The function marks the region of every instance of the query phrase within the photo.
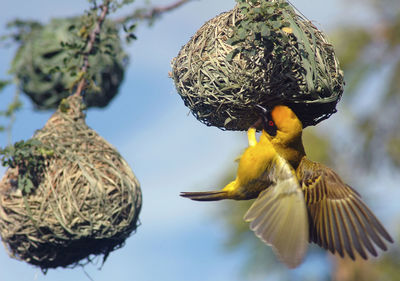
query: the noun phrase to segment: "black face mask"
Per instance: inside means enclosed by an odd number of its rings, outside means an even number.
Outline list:
[[[256,109],[258,110],[262,121],[263,129],[265,131],[271,136],[276,136],[277,132],[277,128],[274,121],[273,120],[271,115],[271,111],[259,105],[255,105]]]
[[[276,136],[277,132],[277,128],[274,121],[272,119],[271,112],[267,112],[267,114],[263,116],[263,127],[266,132],[271,136]]]

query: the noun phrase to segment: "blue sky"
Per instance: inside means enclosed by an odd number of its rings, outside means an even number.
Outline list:
[[[88,112],[87,123],[117,148],[131,166],[142,186],[143,196],[143,207],[140,217],[142,223],[137,232],[128,239],[125,247],[112,253],[102,269],[98,270],[99,265],[89,265],[84,269],[95,281],[108,280],[168,281],[183,280],[194,281],[243,280],[240,271],[245,257],[241,251],[225,252],[222,248],[227,235],[223,225],[212,219],[212,215],[221,203],[199,203],[178,197],[179,192],[221,188],[217,184],[226,172],[235,168],[234,160],[240,151],[247,146],[245,132],[225,132],[212,127],[206,127],[195,119],[184,105],[168,76],[170,61],[203,23],[216,15],[233,7],[235,0],[201,0],[192,2],[177,10],[165,15],[150,28],[144,25],[137,30],[138,40],[126,48],[131,60],[120,93],[106,109],[93,109]],[[17,17],[45,21],[51,18],[81,14],[88,1],[14,0],[3,3],[0,13],[0,34],[4,33],[5,23]],[[89,280],[82,268],[50,270],[45,276],[36,268],[8,257],[4,249],[0,247],[0,281],[63,280]],[[351,12],[346,1],[330,0],[292,0],[294,4],[323,30],[329,30],[343,19],[362,20],[365,15],[360,8],[357,13]],[[18,113],[13,132],[13,141],[30,138],[35,130],[41,128],[51,113],[33,111],[30,102],[24,98],[24,108]],[[0,78],[5,78],[8,67],[14,53],[14,49],[0,49]],[[10,99],[15,89],[9,87],[1,95],[1,108]],[[334,116],[320,125],[324,128],[335,125]],[[0,134],[0,147],[7,143],[5,134]],[[151,1],[155,4],[167,4],[174,0]],[[120,14],[128,13],[133,7],[126,7]],[[293,276],[302,275],[301,267]],[[276,280],[273,275],[262,280]],[[302,267],[306,268],[313,265],[308,262]],[[5,168],[0,168],[1,175]]]

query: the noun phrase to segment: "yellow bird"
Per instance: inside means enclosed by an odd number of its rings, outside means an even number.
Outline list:
[[[307,212],[303,194],[293,168],[274,150],[267,133],[263,130],[258,143],[256,139],[256,129],[251,127],[248,131],[249,146],[244,152],[240,160],[236,179],[224,187],[221,191],[201,192],[183,192],[181,196],[200,201],[212,201],[224,199],[247,200],[257,198],[245,216],[245,221],[251,221],[250,227],[260,239],[272,246],[279,259],[292,268],[300,264],[307,250],[309,233],[308,235]]]
[[[333,170],[322,164],[311,161],[306,157],[302,141],[302,123],[288,106],[276,106],[270,113],[266,112],[264,126],[269,133],[271,142],[277,152],[289,162],[296,171],[296,175],[303,191],[308,211],[310,236],[309,240],[334,253],[338,252],[341,257],[347,255],[355,261],[357,254],[364,259],[368,259],[367,253],[378,256],[374,244],[383,250],[387,250],[384,240],[393,244],[393,240],[379,221],[362,200],[360,194],[344,182]]]
[[[212,201],[224,199],[246,200],[257,198],[243,218],[250,223],[250,227],[260,239],[273,248],[279,259],[292,269],[302,262],[307,249],[308,241],[314,242],[333,253],[338,252],[342,257],[346,254],[355,260],[356,252],[363,258],[367,260],[366,250],[376,257],[377,253],[373,244],[384,250],[388,249],[382,239],[393,242],[392,238],[368,208],[362,201],[359,194],[343,182],[335,172],[327,167],[307,159],[302,142],[302,125],[300,121],[290,108],[283,106],[276,106],[271,112],[265,111],[262,116],[263,128],[259,142],[255,138],[256,129],[251,127],[248,131],[249,146],[245,151],[240,159],[236,179],[219,191],[203,192],[183,192],[181,196],[200,201]]]

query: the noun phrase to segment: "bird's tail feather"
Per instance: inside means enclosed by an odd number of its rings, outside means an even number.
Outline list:
[[[181,192],[180,196],[191,199],[197,201],[216,201],[229,198],[227,197],[228,193],[225,191],[209,191],[205,192]]]

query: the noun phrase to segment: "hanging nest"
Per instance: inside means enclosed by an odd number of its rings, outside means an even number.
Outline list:
[[[142,201],[139,183],[129,166],[116,149],[85,124],[85,117],[80,109],[81,97],[71,97],[48,121],[43,129],[36,132],[33,138],[40,141],[47,151],[52,150],[51,157],[46,158],[44,172],[30,180],[36,184],[28,194],[19,188],[18,180],[22,178],[18,167],[8,169],[0,183],[0,233],[4,244],[10,256],[37,266],[45,270],[50,268],[82,265],[89,260],[89,255],[104,255],[104,261],[110,252],[122,246],[131,233],[136,230]]]
[[[64,73],[58,68],[68,62],[68,66],[81,64],[74,55],[78,46],[76,42],[81,42],[82,38],[77,35],[80,31],[83,19],[77,18],[68,18],[66,19],[53,19],[46,25],[28,22],[20,24],[25,25],[25,32],[20,35],[20,46],[12,62],[11,72],[16,76],[18,85],[22,90],[32,101],[37,109],[44,110],[57,108],[61,100],[69,96],[72,87],[77,78],[78,72],[71,69]],[[89,57],[91,78],[96,86],[86,92],[84,98],[85,104],[89,107],[106,107],[114,96],[118,93],[118,89],[123,80],[124,70],[127,65],[128,57],[123,50],[118,34],[118,30],[113,22],[105,20],[102,30],[98,51]]]
[[[312,23],[296,13],[291,5],[282,0],[258,1],[239,0],[235,8],[206,22],[180,51],[177,57],[172,60],[172,77],[178,92],[196,118],[209,126],[215,126],[225,130],[247,130],[259,117],[254,105],[258,104],[268,108],[281,103],[290,106],[302,121],[304,127],[315,124],[327,118],[336,111],[336,105],[342,95],[344,83],[343,76],[333,49],[322,32],[317,29]]]

